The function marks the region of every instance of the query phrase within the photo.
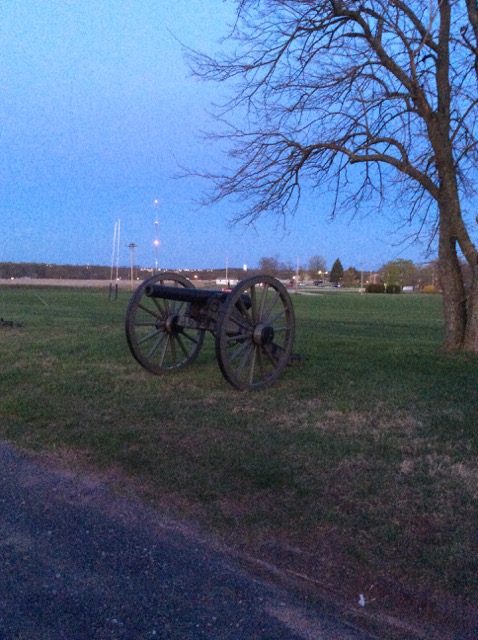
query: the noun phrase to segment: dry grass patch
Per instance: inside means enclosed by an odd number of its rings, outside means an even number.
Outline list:
[[[469,493],[472,499],[478,501],[478,458],[473,466],[462,463],[456,463],[451,465],[450,468],[451,473],[455,475],[463,484]]]

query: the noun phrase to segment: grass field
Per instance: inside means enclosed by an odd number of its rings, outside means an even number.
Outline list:
[[[283,569],[323,595],[344,603],[358,615],[357,601],[363,593],[367,611],[401,616],[441,625],[442,631],[454,623],[472,629],[474,605],[478,600],[478,430],[478,359],[470,356],[451,357],[440,353],[443,329],[439,296],[413,295],[396,296],[347,294],[293,295],[297,318],[296,352],[306,358],[299,365],[289,368],[274,387],[255,393],[238,393],[221,378],[210,335],[196,363],[167,377],[154,377],[143,371],[131,357],[124,338],[123,321],[129,294],[121,291],[118,301],[109,301],[106,290],[22,287],[0,288],[0,315],[16,326],[0,325],[1,392],[0,437],[34,450],[51,451],[71,463],[116,470],[151,502],[190,519],[234,546]]]

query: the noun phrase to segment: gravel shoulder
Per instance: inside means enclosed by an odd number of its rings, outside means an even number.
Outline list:
[[[65,637],[69,640],[138,639],[150,638],[192,640],[200,639],[261,640],[373,640],[368,636],[324,613],[309,599],[251,572],[247,561],[229,553],[212,540],[206,540],[190,526],[170,520],[131,497],[120,497],[99,478],[52,464],[50,458],[19,451],[0,441],[0,639],[5,640],[58,640]]]

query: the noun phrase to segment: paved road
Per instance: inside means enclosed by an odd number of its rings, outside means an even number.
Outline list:
[[[47,466],[36,458],[19,452],[0,442],[0,640],[98,640],[115,639],[200,640],[372,640],[308,607],[295,597],[250,575],[227,555],[136,502],[115,497],[99,482]]]

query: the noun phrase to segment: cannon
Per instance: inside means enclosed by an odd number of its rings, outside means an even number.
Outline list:
[[[244,390],[263,388],[276,381],[290,362],[295,332],[295,316],[290,296],[282,283],[269,275],[256,275],[242,280],[229,291],[197,289],[184,275],[169,272],[159,273],[144,281],[133,294],[127,309],[125,323],[126,337],[131,353],[140,365],[153,374],[159,375],[176,370],[194,361],[201,349],[206,331],[214,335],[216,358],[224,378],[237,389]]]

